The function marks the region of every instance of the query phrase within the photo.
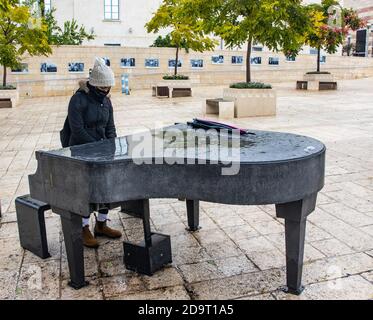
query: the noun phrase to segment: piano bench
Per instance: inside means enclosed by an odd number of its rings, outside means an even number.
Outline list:
[[[161,269],[166,265],[172,262],[171,243],[170,236],[157,233],[152,233],[151,238],[152,242],[151,246],[146,245],[144,240],[137,245],[127,242],[123,242],[124,248],[124,263],[127,269],[134,271],[138,273],[147,275],[151,276],[157,271]]]
[[[50,256],[48,248],[45,223],[44,212],[50,209],[49,205],[32,198],[28,195],[18,197],[15,201],[20,243],[23,248],[33,253],[43,259],[49,258]]]

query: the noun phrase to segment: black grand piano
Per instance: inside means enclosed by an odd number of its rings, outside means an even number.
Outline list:
[[[289,293],[300,294],[303,288],[301,284],[305,235],[307,216],[314,211],[318,192],[323,188],[325,168],[325,146],[315,139],[286,133],[254,131],[247,135],[236,135],[223,131],[216,132],[196,130],[186,124],[178,124],[166,128],[54,151],[36,151],[38,164],[37,173],[29,176],[30,194],[16,199],[16,205],[21,245],[42,258],[49,257],[43,211],[50,209],[61,217],[72,287],[78,289],[85,286],[83,250],[81,234],[82,218],[104,206],[110,209],[122,207],[122,211],[143,219],[145,240],[138,244],[124,243],[124,262],[127,268],[149,276],[172,260],[170,237],[152,232],[150,228],[149,199],[158,198],[186,199],[186,210],[190,233],[199,229],[199,201],[236,205],[256,205],[275,204],[277,217],[285,219],[287,282],[285,289]]]

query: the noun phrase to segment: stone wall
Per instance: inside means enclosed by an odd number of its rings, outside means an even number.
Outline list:
[[[117,79],[117,84],[114,90],[121,90],[120,78],[121,74],[129,74],[130,89],[149,89],[153,83],[159,81],[165,73],[173,73],[173,69],[168,67],[168,59],[174,59],[175,49],[163,48],[140,48],[106,47],[62,46],[55,47],[53,55],[46,57],[25,57],[23,62],[28,64],[28,72],[22,73],[9,73],[9,82],[19,84],[21,97],[53,96],[70,94],[76,90],[78,81],[87,78],[96,56],[109,58]],[[242,56],[245,62],[245,52],[227,50],[201,53],[191,52],[187,55],[184,51],[180,56],[183,64],[178,73],[189,75],[194,85],[227,85],[233,82],[245,80],[245,65],[232,65],[231,60],[232,56]],[[253,57],[261,57],[262,65],[252,65],[253,81],[261,81],[270,83],[285,81],[293,81],[301,79],[305,72],[316,70],[316,55],[299,55],[294,62],[290,62],[281,54],[262,52],[253,52]],[[373,58],[331,56],[327,56],[326,63],[322,65],[322,70],[327,70],[333,73],[337,79],[349,79],[373,76]],[[85,67],[82,73],[72,73],[67,70],[69,62],[84,63]],[[45,62],[55,64],[58,72],[50,73],[40,73],[40,65]],[[136,64],[135,68],[122,68],[120,64],[121,58],[136,58]],[[145,68],[145,58],[158,58],[160,64],[158,68]],[[204,65],[202,69],[193,69],[190,65],[190,59],[203,59]],[[211,59],[212,55],[224,55],[224,63],[220,65],[213,64]],[[279,66],[268,65],[269,57],[279,57]]]

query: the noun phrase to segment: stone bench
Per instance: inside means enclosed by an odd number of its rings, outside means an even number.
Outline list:
[[[325,90],[337,90],[338,88],[337,82],[319,82],[319,89],[320,91]]]
[[[0,108],[12,108],[12,100],[9,98],[0,98]]]
[[[219,118],[226,119],[234,119],[235,107],[234,101],[230,100],[226,100],[221,98],[217,98],[215,99],[208,99],[206,100],[205,111],[206,114],[218,114]]]
[[[192,92],[191,83],[189,80],[165,80],[165,81],[158,83],[157,84],[152,86],[152,96],[157,97],[165,97],[170,98],[170,97],[174,98],[179,97],[190,97],[192,96]]]

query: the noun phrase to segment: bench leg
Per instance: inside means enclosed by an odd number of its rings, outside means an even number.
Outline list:
[[[147,199],[141,201],[143,208],[143,216],[144,240],[137,244],[126,242],[123,243],[124,251],[124,256],[123,261],[127,269],[150,276],[163,267],[163,266],[172,262],[171,243],[170,236],[152,232],[151,233],[149,200]]]
[[[48,246],[47,239],[44,215],[45,211],[50,209],[49,205],[40,203],[32,199],[28,196],[17,197],[15,201],[17,220],[20,242],[22,247],[43,259],[49,258]]]
[[[303,292],[302,280],[303,263],[305,236],[307,216],[314,211],[316,203],[317,194],[313,194],[302,200],[289,203],[281,204],[276,205],[276,211],[277,217],[285,219],[285,231],[286,253],[286,264],[287,286],[284,290],[288,293],[298,295]]]
[[[89,284],[85,281],[84,268],[84,256],[82,234],[82,217],[78,215],[65,211],[59,213],[61,217],[62,227],[67,256],[70,275],[70,280],[69,285],[75,289],[79,289]]]
[[[194,232],[200,229],[199,224],[199,200],[186,200],[187,211],[188,223],[188,231]]]

